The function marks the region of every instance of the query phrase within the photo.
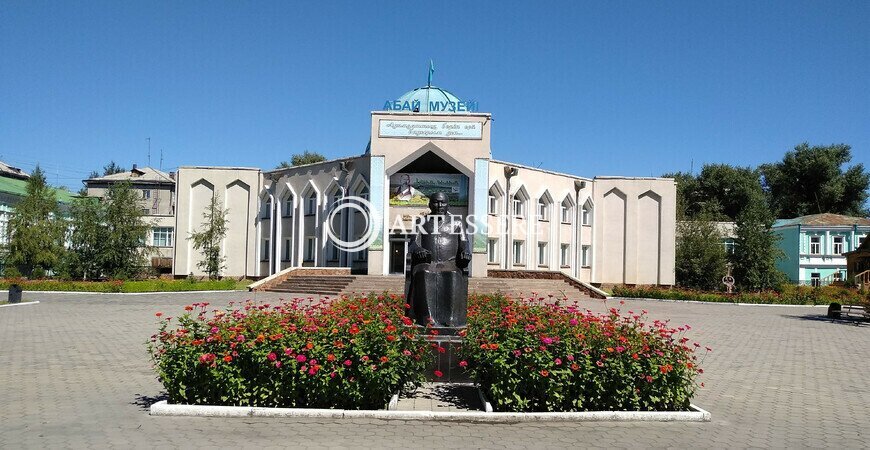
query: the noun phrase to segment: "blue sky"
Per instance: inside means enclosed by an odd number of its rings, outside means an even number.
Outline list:
[[[37,161],[48,171],[50,182],[78,189],[87,173],[113,159],[126,167],[147,164],[147,136],[152,138],[152,166],[158,166],[161,147],[167,171],[181,165],[233,165],[267,168],[306,149],[334,157],[362,154],[368,139],[370,112],[426,81],[428,59],[435,59],[434,83],[493,114],[493,158],[588,176],[603,175],[651,176],[712,162],[751,165],[777,160],[798,142],[851,144],[855,162],[870,163],[870,2],[696,2],[349,2],[323,3],[212,1],[58,2],[0,1],[0,159],[30,170]]]

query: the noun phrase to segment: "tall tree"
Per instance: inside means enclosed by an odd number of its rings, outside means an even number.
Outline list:
[[[306,150],[302,153],[293,155],[290,162],[284,161],[280,162],[276,167],[276,169],[283,169],[302,165],[311,164],[327,160],[324,155]]]
[[[731,258],[734,269],[735,281],[741,289],[756,291],[774,288],[786,281],[785,276],[776,266],[777,259],[784,257],[777,245],[779,237],[772,232],[774,217],[770,211],[763,202],[750,202],[738,216],[736,222],[736,229],[735,248]]]
[[[193,241],[193,249],[201,251],[203,258],[196,266],[208,274],[210,279],[218,279],[224,267],[225,258],[221,253],[221,244],[227,234],[227,215],[229,211],[221,206],[219,196],[213,196],[209,205],[203,213],[203,222],[200,230],[191,234],[188,239]]]
[[[64,251],[63,240],[65,234],[66,222],[60,215],[54,189],[47,185],[44,173],[38,165],[27,181],[26,194],[15,207],[15,212],[11,217],[8,224],[9,235],[7,265],[13,267],[25,276],[41,276],[56,267]]]
[[[817,213],[833,213],[857,216],[865,216],[869,213],[865,207],[870,186],[870,175],[860,163],[844,168],[851,160],[851,146],[844,144],[838,144],[826,146],[811,146],[807,143],[803,143],[786,153],[781,162],[761,165],[760,169],[763,176],[765,189],[779,217],[788,218]]]
[[[138,192],[132,189],[131,184],[127,181],[111,184],[103,201],[104,215],[104,222],[107,229],[107,236],[102,253],[104,275],[119,279],[126,279],[137,275],[145,264],[145,257],[148,251],[146,240],[152,226],[145,221],[139,202]]]
[[[109,161],[111,162],[103,167],[103,176],[106,176],[124,172],[126,172],[126,169],[117,164],[113,161]]]
[[[675,271],[677,285],[693,289],[708,290],[715,290],[721,286],[720,280],[726,273],[726,266],[727,256],[722,241],[723,237],[710,213],[703,211],[694,217],[677,223],[676,263]]]
[[[104,272],[105,264],[103,253],[109,239],[109,230],[105,222],[106,215],[104,205],[96,198],[83,196],[74,200],[70,206],[69,247],[64,259],[64,270],[67,276],[79,279],[88,280],[102,277]]]
[[[712,220],[723,221],[733,221],[746,205],[751,202],[763,202],[764,198],[758,171],[748,167],[737,167],[725,164],[706,164],[697,176],[682,172],[667,174],[663,176],[675,178],[677,185],[677,198],[678,214],[682,213],[684,218],[692,218],[704,211]]]

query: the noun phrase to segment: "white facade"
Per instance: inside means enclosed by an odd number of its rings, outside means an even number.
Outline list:
[[[227,276],[264,277],[290,267],[347,267],[353,272],[381,275],[402,274],[406,268],[408,232],[414,219],[429,212],[411,179],[447,183],[455,202],[450,208],[454,214],[475,217],[477,232],[472,235],[470,277],[484,277],[491,269],[560,271],[595,284],[674,284],[675,211],[676,189],[673,179],[616,177],[588,178],[533,168],[492,159],[490,145],[491,115],[487,113],[448,113],[372,111],[370,143],[363,155],[313,164],[264,172],[254,169],[181,167],[178,172],[177,236],[188,236],[212,194],[226,195],[233,230],[227,237]],[[352,254],[341,251],[331,244],[326,229],[330,227],[345,241],[363,234],[365,218],[358,213],[345,210],[326,223],[331,209],[351,195],[370,199],[380,222],[372,224],[377,237],[367,249]],[[181,237],[176,239],[174,275],[203,274],[195,265],[197,257]]]

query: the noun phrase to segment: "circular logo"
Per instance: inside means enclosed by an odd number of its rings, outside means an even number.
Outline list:
[[[326,232],[330,240],[334,246],[346,252],[355,252],[369,248],[371,244],[377,239],[376,227],[377,222],[375,213],[371,204],[367,199],[356,196],[349,196],[337,200],[331,207],[331,209],[326,219],[328,224]],[[344,210],[351,212],[359,212],[364,221],[364,228],[359,238],[351,241],[348,241],[341,238],[341,224],[338,224],[339,228],[338,233],[334,228],[336,224],[334,219]]]

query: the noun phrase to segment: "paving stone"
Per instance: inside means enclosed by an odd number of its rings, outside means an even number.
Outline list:
[[[600,312],[609,307],[649,311],[651,319],[670,319],[672,324],[693,326],[687,337],[714,349],[703,361],[705,386],[693,402],[713,413],[712,423],[534,423],[505,425],[369,420],[171,418],[148,416],[148,406],[163,394],[152,370],[144,344],[156,328],[155,311],[178,316],[190,302],[208,301],[217,306],[248,298],[273,302],[293,295],[269,293],[202,293],[135,295],[60,294],[24,292],[24,301],[39,300],[40,305],[0,308],[0,448],[89,447],[246,447],[353,448],[368,447],[485,448],[654,447],[870,447],[870,394],[866,380],[870,365],[865,349],[870,345],[870,326],[824,320],[824,308],[763,307],[628,300],[622,305],[615,301],[582,300],[581,305]],[[443,399],[429,398],[429,404],[439,404]]]

